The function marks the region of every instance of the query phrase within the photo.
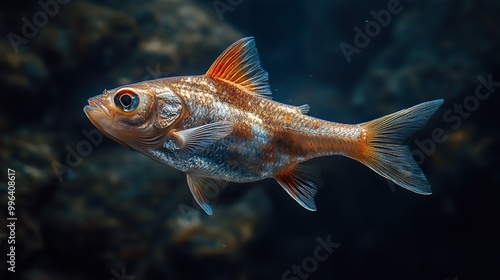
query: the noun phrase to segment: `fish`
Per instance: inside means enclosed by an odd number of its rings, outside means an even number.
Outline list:
[[[381,176],[414,193],[428,195],[432,193],[430,185],[405,142],[407,138],[423,127],[442,104],[444,99],[429,101],[367,122],[356,124],[346,124],[327,121],[307,115],[310,105],[291,106],[272,100],[267,71],[262,69],[254,37],[245,37],[233,43],[216,59],[204,75],[169,77],[120,86],[89,99],[84,111],[90,122],[109,138],[154,160],[185,173],[187,178],[187,184],[195,200],[208,215],[212,215],[215,202],[229,182],[246,183],[272,178],[296,201],[307,210],[316,211],[314,197],[323,184],[319,167],[306,163],[310,159],[327,156],[339,155],[353,159],[365,165]]]

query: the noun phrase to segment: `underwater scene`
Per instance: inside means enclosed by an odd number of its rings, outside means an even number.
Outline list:
[[[423,279],[430,280],[500,279],[500,129],[500,1],[488,0],[401,0],[351,1],[175,0],[127,1],[105,0],[20,0],[6,2],[0,12],[0,84],[3,90],[0,114],[0,279],[46,280],[233,279]]]

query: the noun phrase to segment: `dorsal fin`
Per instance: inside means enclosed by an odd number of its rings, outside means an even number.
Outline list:
[[[307,114],[309,112],[310,108],[311,107],[307,104],[302,104],[304,105],[297,106],[297,107],[303,115]]]
[[[227,48],[215,61],[205,75],[214,78],[216,78],[239,85],[254,94],[266,96],[272,95],[268,82],[268,73],[261,67],[259,58],[253,37],[246,37],[237,41]]]

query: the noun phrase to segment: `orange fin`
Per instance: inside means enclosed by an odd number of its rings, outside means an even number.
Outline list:
[[[409,148],[404,142],[408,137],[421,128],[442,104],[443,100],[441,99],[422,103],[407,109],[361,124],[360,125],[366,129],[367,134],[362,153],[356,159],[370,168],[380,175],[400,186],[416,193],[428,195],[432,193],[431,188],[424,174],[413,157]]]
[[[234,43],[223,52],[215,61],[205,75],[209,77],[220,79],[240,86],[254,94],[269,98],[271,91],[268,82],[268,73],[261,67],[259,58],[253,37],[247,37],[239,40]]]
[[[308,210],[312,211],[316,211],[316,206],[314,201],[314,197],[317,191],[322,185],[322,180],[320,176],[318,167],[311,165],[304,165],[300,164],[295,166],[295,168],[285,172],[278,174],[274,177],[284,190],[302,206]]]
[[[208,215],[212,215],[213,210],[213,206],[219,197],[223,189],[228,183],[228,182],[213,178],[207,176],[196,171],[186,172],[188,185],[196,201],[199,205]]]

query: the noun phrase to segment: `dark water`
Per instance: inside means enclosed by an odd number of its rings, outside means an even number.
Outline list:
[[[3,101],[0,109],[1,221],[10,224],[6,217],[16,218],[14,232],[2,225],[0,279],[374,279],[500,279],[500,187],[498,139],[500,76],[500,5],[498,1],[271,1],[232,0],[198,1],[39,1],[8,1],[1,10],[0,69]],[[347,123],[366,121],[425,101],[442,98],[446,101],[424,129],[407,141],[433,188],[432,196],[420,196],[393,185],[357,162],[339,157],[317,159],[326,186],[316,196],[317,212],[310,212],[297,205],[272,179],[250,184],[229,184],[218,203],[214,215],[209,218],[194,204],[183,174],[161,165],[110,140],[97,138],[82,110],[88,98],[118,85],[161,77],[204,73],[220,52],[232,42],[244,36],[254,36],[264,68],[269,72],[274,100],[295,105],[310,103],[312,116]],[[8,168],[15,170],[15,210],[9,217]],[[14,258],[11,254],[10,240],[15,240]],[[6,270],[15,264],[15,273]]]

